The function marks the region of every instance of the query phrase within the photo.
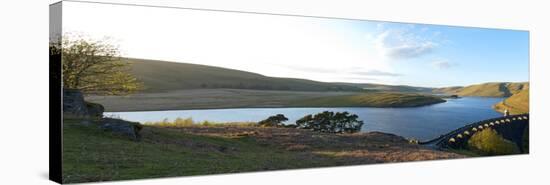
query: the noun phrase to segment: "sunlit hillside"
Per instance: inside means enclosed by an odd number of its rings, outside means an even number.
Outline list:
[[[495,97],[508,97],[514,94],[519,92],[524,89],[527,89],[529,85],[527,82],[516,83],[502,82],[495,82],[491,83],[486,83],[473,85],[462,87],[453,87],[433,89],[435,93],[453,94],[461,96],[472,96]]]

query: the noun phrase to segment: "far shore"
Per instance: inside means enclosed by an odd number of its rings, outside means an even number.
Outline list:
[[[323,107],[415,107],[428,105],[445,102],[445,100],[433,96],[402,93],[372,93],[358,92],[336,91],[321,92],[309,91],[288,91],[266,90],[226,89],[194,89],[192,90],[182,90],[165,92],[145,93],[140,93],[124,96],[86,96],[85,99],[91,102],[99,103],[105,106],[106,112],[124,112],[147,111],[188,110],[213,109],[242,108],[300,108]],[[405,101],[394,101],[400,99],[409,99]]]

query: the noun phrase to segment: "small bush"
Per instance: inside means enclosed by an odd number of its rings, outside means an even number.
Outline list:
[[[276,114],[278,115],[271,116],[266,119],[259,122],[257,123],[261,126],[268,127],[279,127],[284,126],[283,122],[288,120],[289,119],[282,114]]]
[[[474,134],[468,141],[468,148],[479,153],[483,155],[496,155],[515,154],[519,153],[518,147],[512,142],[505,139],[494,130],[495,129],[488,128]]]
[[[211,126],[215,124],[213,123],[208,121],[204,121],[200,124],[203,126]]]

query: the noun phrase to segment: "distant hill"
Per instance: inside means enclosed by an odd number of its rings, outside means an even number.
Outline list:
[[[216,89],[221,88],[242,89],[265,90],[279,90],[302,91],[362,91],[361,88],[348,85],[328,83],[302,79],[288,78],[280,78],[270,77],[255,73],[218,67],[185,63],[181,63],[152,60],[125,58],[122,60],[132,64],[132,68],[131,73],[144,83],[145,87],[145,92],[156,92],[187,89]]]
[[[487,83],[461,87],[433,88],[408,86],[404,85],[389,85],[369,83],[329,83],[303,79],[270,77],[255,73],[244,71],[205,65],[194,64],[142,59],[125,58],[122,60],[132,64],[131,73],[144,83],[145,87],[145,92],[163,92],[176,90],[195,89],[219,89],[223,88],[230,89],[271,90],[304,91],[373,91],[396,92],[429,93],[454,94],[462,96],[508,97],[528,87],[528,83]]]
[[[423,93],[431,93],[433,89],[434,88],[420,87],[411,86],[403,85],[389,85],[370,83],[334,83],[336,84],[353,86],[361,88],[367,90],[383,91],[394,92],[404,92]]]
[[[438,94],[453,94],[457,92],[464,87],[460,86],[454,86],[452,87],[436,88],[432,89],[432,92]]]
[[[463,96],[472,96],[495,97],[509,97],[519,92],[524,89],[528,89],[529,85],[528,82],[515,83],[507,82],[494,82],[490,83],[487,83],[472,85],[464,87],[453,87],[439,88],[433,89],[433,93],[452,94]]]

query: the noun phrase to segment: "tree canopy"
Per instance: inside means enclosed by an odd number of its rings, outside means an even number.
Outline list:
[[[288,120],[289,119],[282,114],[276,114],[278,115],[271,116],[266,119],[259,122],[257,123],[261,126],[276,127],[283,126],[283,122]]]
[[[86,93],[93,94],[120,95],[132,93],[142,89],[143,85],[130,73],[130,63],[120,61],[119,51],[117,47],[109,43],[107,39],[103,40],[99,40],[85,39],[81,37],[74,37],[64,36],[61,42],[62,60],[62,80],[64,88],[78,89]],[[50,52],[56,52],[51,50],[57,48],[50,46]]]
[[[335,133],[352,133],[360,131],[361,128],[364,123],[358,120],[358,116],[354,114],[350,114],[349,112],[336,112],[326,111],[313,115],[307,115],[296,121],[297,128],[309,129],[313,129],[315,131]]]

